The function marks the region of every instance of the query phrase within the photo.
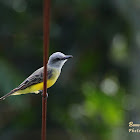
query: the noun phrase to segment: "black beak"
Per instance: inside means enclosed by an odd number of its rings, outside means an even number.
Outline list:
[[[66,59],[73,58],[73,56],[71,55],[67,55],[64,57],[64,61]]]

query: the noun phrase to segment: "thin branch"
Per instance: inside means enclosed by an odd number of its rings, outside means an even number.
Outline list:
[[[49,28],[50,24],[49,26],[50,22],[50,0],[44,0],[44,7],[43,5],[44,9],[43,11],[44,13],[43,25],[44,31],[43,30],[44,38],[44,55],[43,59],[44,69],[44,82],[43,80],[44,84],[43,90],[42,103],[42,133],[41,138],[42,140],[46,140],[46,122],[47,118],[46,120],[47,114],[47,95],[46,97],[47,89],[47,63],[48,59],[49,45]]]

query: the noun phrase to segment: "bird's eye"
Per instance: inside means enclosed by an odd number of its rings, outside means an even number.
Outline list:
[[[56,58],[57,61],[62,60],[60,58]]]

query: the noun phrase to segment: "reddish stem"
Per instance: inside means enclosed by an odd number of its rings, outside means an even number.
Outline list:
[[[47,95],[46,97],[47,89],[47,63],[48,59],[49,45],[49,28],[50,24],[49,26],[50,22],[50,0],[44,0],[44,4],[43,6],[44,8],[43,13],[44,11],[43,15],[44,13],[43,19],[44,17],[43,22],[43,30],[44,38],[43,36],[44,44],[44,52],[43,56],[44,54],[43,58],[44,70],[44,80],[43,78],[44,82],[43,80],[44,84],[43,90],[42,103],[42,133],[41,138],[42,140],[46,140],[46,125],[47,109]]]

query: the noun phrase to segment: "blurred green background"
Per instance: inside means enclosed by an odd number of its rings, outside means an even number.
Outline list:
[[[140,19],[139,15],[140,11],[140,1],[136,0],[78,0],[51,0],[51,19],[49,56],[55,51],[60,51],[64,53],[73,55],[73,59],[68,61],[63,68],[62,73],[54,86],[48,90],[49,96],[48,100],[47,121],[47,136],[48,140],[125,140],[139,140],[139,133],[128,133],[128,124],[130,120],[136,123],[140,123],[140,71]],[[4,95],[17,86],[34,71],[43,66],[43,56],[42,1],[38,0],[0,0],[0,88],[0,96]],[[5,100],[0,102],[0,140],[39,140],[41,136],[41,95],[27,94],[29,95],[14,96],[10,97]]]

